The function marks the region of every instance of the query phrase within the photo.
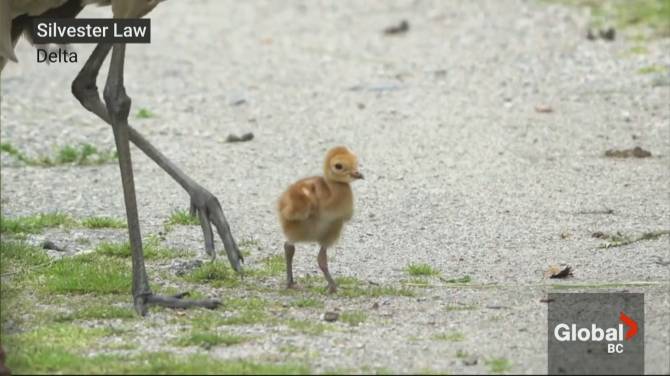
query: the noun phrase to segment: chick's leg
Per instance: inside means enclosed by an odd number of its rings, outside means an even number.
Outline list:
[[[289,242],[285,242],[284,247],[286,263],[287,284],[287,288],[291,289],[292,288],[297,288],[297,284],[293,281],[292,264],[293,258],[295,251],[295,246]]]
[[[335,282],[329,273],[327,255],[327,247],[321,246],[319,253],[317,258],[319,266],[323,273],[325,278],[328,283],[327,289],[328,293],[336,293],[337,289]]]

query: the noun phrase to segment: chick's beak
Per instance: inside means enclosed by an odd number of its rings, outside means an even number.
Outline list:
[[[350,174],[352,178],[357,179],[364,179],[364,175],[357,170],[353,171]]]

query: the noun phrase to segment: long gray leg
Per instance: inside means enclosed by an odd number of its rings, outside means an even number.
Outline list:
[[[205,240],[205,247],[208,254],[215,258],[214,244],[211,234],[211,224],[215,226],[223,243],[230,263],[236,271],[241,272],[243,259],[232,234],[218,199],[207,190],[188,176],[142,136],[138,131],[127,125],[129,139],[183,187],[190,196],[190,206],[192,215],[199,214]],[[111,44],[99,44],[95,49],[72,84],[72,92],[85,108],[92,112],[112,126],[112,119],[106,107],[100,99],[96,83],[96,79],[100,68],[111,48]]]
[[[297,286],[294,281],[293,277],[292,266],[293,257],[295,252],[295,246],[288,242],[284,242],[285,258],[286,264],[287,284],[287,288],[296,288]]]
[[[335,282],[329,273],[327,255],[327,248],[323,246],[320,249],[317,259],[319,266],[324,275],[324,276],[328,283],[327,289],[328,293],[334,293],[338,290]]]
[[[167,297],[153,295],[150,289],[144,262],[140,229],[136,201],[131,157],[129,143],[129,136],[127,118],[130,110],[131,100],[126,94],[123,82],[123,72],[125,56],[125,44],[115,44],[113,49],[109,72],[104,91],[104,98],[107,105],[107,111],[110,117],[116,144],[122,181],[132,255],[132,290],[135,308],[139,315],[145,315],[149,304],[155,304],[175,308],[186,308],[196,306],[211,308],[218,306],[219,302],[214,300],[196,301],[181,300],[181,296]]]

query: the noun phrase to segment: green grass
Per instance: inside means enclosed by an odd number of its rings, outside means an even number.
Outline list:
[[[581,6],[588,7],[591,12],[591,27],[599,27],[614,26],[625,29],[636,29],[642,31],[647,28],[652,32],[651,36],[656,36],[665,37],[670,36],[670,0],[548,0],[575,6]]]
[[[361,323],[365,322],[367,319],[367,313],[360,311],[350,311],[340,314],[339,320],[348,324],[352,326],[357,326]]]
[[[179,346],[198,346],[207,349],[217,346],[230,346],[242,343],[249,340],[249,338],[245,337],[227,334],[221,335],[215,333],[199,331],[196,331],[178,339],[175,343]]]
[[[612,234],[604,234],[602,238],[609,242],[599,246],[598,248],[608,248],[619,247],[631,244],[642,241],[651,240],[656,240],[662,236],[670,234],[670,230],[660,230],[647,232],[635,237],[633,236],[624,235],[620,233]]]
[[[47,228],[62,227],[73,227],[77,222],[67,214],[59,213],[42,213],[44,214],[39,214],[14,218],[7,218],[3,216],[0,216],[0,233],[19,234],[29,234],[38,233]]]
[[[285,271],[285,263],[284,256],[280,255],[274,255],[266,258],[262,260],[262,267],[254,269],[247,269],[246,274],[258,277],[269,277],[278,276],[282,275]]]
[[[16,264],[22,266],[33,266],[43,264],[49,261],[49,258],[43,249],[21,242],[11,241],[0,241],[0,266],[4,269],[12,264]]]
[[[434,340],[452,342],[459,342],[464,340],[465,338],[464,334],[459,332],[452,332],[450,333],[442,333],[436,334],[431,337]]]
[[[291,329],[300,333],[310,335],[319,335],[332,328],[330,325],[320,322],[305,320],[290,319],[286,321],[286,325]]]
[[[5,152],[22,162],[31,166],[36,166],[47,167],[66,164],[84,165],[97,165],[109,163],[117,159],[117,155],[115,151],[111,150],[107,151],[99,151],[95,146],[85,143],[77,146],[69,145],[65,145],[56,150],[54,156],[48,156],[44,155],[32,158],[9,143],[2,143],[0,146],[0,151]]]
[[[470,276],[466,275],[466,276],[456,278],[448,279],[444,279],[442,280],[446,283],[455,284],[466,284],[471,282],[472,280]]]
[[[201,310],[195,311],[187,319],[192,325],[200,331],[210,332],[223,325],[250,325],[267,322],[270,318],[267,312],[270,303],[264,299],[251,296],[252,297],[240,298],[234,297],[223,299],[221,307],[217,310]],[[197,297],[190,297],[196,300]]]
[[[412,263],[407,266],[407,271],[409,275],[414,277],[429,276],[439,275],[440,273],[438,270],[434,269],[431,265],[423,263]]]
[[[199,218],[196,216],[191,216],[189,211],[185,210],[176,210],[171,213],[169,218],[165,221],[164,226],[166,232],[171,231],[175,225],[196,226],[200,224]]]
[[[467,311],[472,310],[476,310],[478,307],[475,305],[450,305],[446,307],[446,311],[449,312]]]
[[[155,114],[146,108],[140,108],[136,114],[136,118],[143,119],[151,118],[155,116]]]
[[[315,298],[304,297],[306,298],[302,298],[292,301],[290,304],[291,306],[299,308],[322,308],[324,305],[322,301]]]
[[[128,262],[111,257],[106,257],[93,254],[88,254],[64,258],[54,261],[44,268],[39,277],[39,283],[42,291],[47,293],[66,294],[128,294],[131,290],[131,268]]]
[[[185,355],[166,352],[147,352],[132,356],[120,355],[106,355],[86,356],[80,351],[63,346],[52,346],[48,343],[13,348],[12,344],[6,344],[7,358],[7,366],[16,374],[52,373],[75,374],[223,374],[305,374],[310,373],[310,369],[306,365],[295,363],[276,363],[260,362],[256,360],[237,359],[233,360],[218,360],[208,355],[199,354]]]
[[[511,363],[508,359],[502,358],[492,358],[485,360],[485,364],[489,367],[488,368],[491,373],[504,373],[510,371],[512,367]]]
[[[664,73],[669,69],[665,66],[661,65],[650,65],[652,66],[647,66],[639,68],[638,71],[639,74],[647,74],[660,73]]]
[[[76,320],[111,319],[134,319],[138,317],[132,308],[115,306],[107,303],[108,304],[93,305],[75,310],[73,313],[57,316],[56,321],[64,322]]]
[[[190,251],[173,249],[162,246],[159,239],[155,236],[148,236],[143,243],[143,250],[144,258],[148,260],[155,259],[169,259],[179,257],[183,257],[189,254]],[[95,253],[106,256],[121,258],[131,258],[131,252],[130,243],[126,241],[117,243],[103,242],[98,245],[95,249]]]
[[[24,153],[15,148],[14,146],[9,143],[1,143],[0,146],[0,151],[7,153],[17,159],[27,164],[30,164],[31,160],[31,159],[27,157]]]
[[[212,262],[207,262],[190,273],[185,275],[183,278],[190,282],[199,283],[207,283],[215,287],[236,287],[240,285],[240,278],[230,267],[227,262],[217,260]]]
[[[57,228],[55,227],[70,228],[81,226],[94,229],[97,228],[126,228],[125,222],[117,219],[106,217],[89,217],[79,222],[67,214],[55,212],[53,213],[43,213],[13,218],[8,218],[4,216],[0,216],[0,232],[10,234],[30,234],[39,233],[48,228]]]
[[[95,216],[86,218],[81,221],[81,226],[92,229],[111,228],[126,228],[127,226],[125,221],[118,219],[109,217],[101,216],[97,217]]]

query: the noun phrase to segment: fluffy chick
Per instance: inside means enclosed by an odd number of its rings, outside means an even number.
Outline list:
[[[333,245],[339,238],[344,222],[350,220],[353,214],[353,196],[350,183],[363,177],[358,168],[358,161],[356,155],[343,145],[331,149],[327,152],[323,167],[323,176],[317,176],[301,179],[290,186],[280,197],[278,203],[279,218],[286,240],[284,247],[286,260],[287,288],[295,288],[292,272],[292,263],[296,242],[317,242],[320,246],[320,250],[317,258],[319,267],[328,283],[328,293],[336,292],[336,285],[328,270],[327,257],[327,248]]]

